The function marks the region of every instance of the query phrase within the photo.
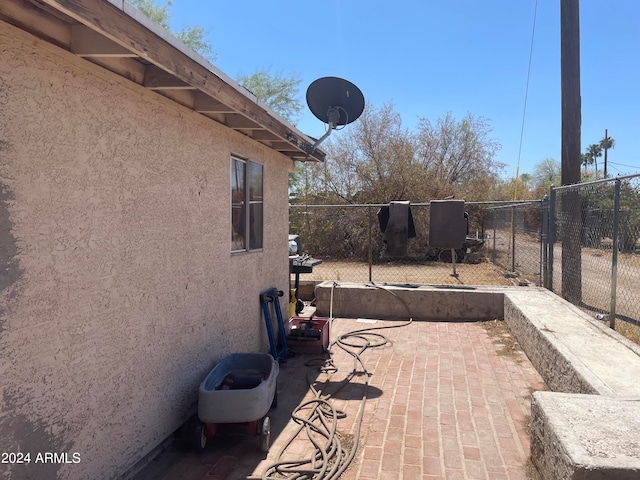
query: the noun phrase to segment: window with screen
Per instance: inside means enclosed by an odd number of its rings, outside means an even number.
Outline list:
[[[263,245],[263,166],[253,161],[231,158],[231,248],[232,252],[240,252],[261,249]]]

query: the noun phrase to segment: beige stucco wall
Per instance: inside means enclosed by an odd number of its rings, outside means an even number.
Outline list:
[[[288,159],[214,122],[0,21],[0,370],[0,452],[23,451],[33,454],[48,452],[79,454],[80,464],[0,466],[0,478],[116,478],[170,434],[196,409],[198,384],[221,356],[233,351],[268,351],[258,297],[260,291],[270,286],[287,289],[287,171],[293,167]],[[233,153],[264,163],[265,238],[263,252],[230,255],[230,157]]]

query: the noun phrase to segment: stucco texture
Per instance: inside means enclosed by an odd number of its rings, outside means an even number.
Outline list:
[[[2,452],[45,452],[68,453],[69,463],[0,466],[0,478],[116,479],[172,432],[196,410],[198,384],[223,354],[239,351],[267,351],[267,340],[257,295],[267,287],[288,288],[287,231],[287,174],[293,163],[285,157],[210,120],[0,21],[0,287],[0,341],[1,359],[0,448]],[[264,249],[260,252],[230,255],[230,158],[232,153],[264,164]],[[79,453],[80,463],[73,463],[72,453]]]

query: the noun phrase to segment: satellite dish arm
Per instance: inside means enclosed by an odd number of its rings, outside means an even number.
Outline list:
[[[319,139],[315,143],[312,147],[310,153],[312,153],[324,140],[330,136],[332,131],[337,128],[338,123],[340,118],[340,111],[341,109],[348,118],[348,113],[343,108],[338,106],[339,107],[330,107],[327,113],[328,119],[328,128],[325,134]]]
[[[309,154],[313,153],[316,149],[325,139],[329,137],[331,133],[334,128],[329,123],[329,128],[323,136],[315,142],[310,151]]]

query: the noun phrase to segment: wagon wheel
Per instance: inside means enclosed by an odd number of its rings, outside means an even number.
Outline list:
[[[270,419],[267,415],[261,421],[259,427],[259,434],[260,450],[264,453],[268,453],[270,445],[270,436],[271,432]]]
[[[444,249],[440,251],[438,257],[438,261],[446,263],[451,263],[452,260],[451,251],[450,249]],[[464,249],[456,249],[456,263],[461,263],[464,258],[465,254],[466,253]]]
[[[198,423],[194,429],[193,434],[193,442],[195,449],[198,453],[203,453],[205,449],[207,441],[206,428],[204,424]]]

